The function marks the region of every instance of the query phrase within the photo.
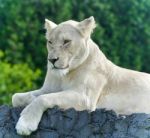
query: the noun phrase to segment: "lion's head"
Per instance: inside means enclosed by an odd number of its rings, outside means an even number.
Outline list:
[[[88,40],[90,37],[91,33],[95,26],[95,22],[93,17],[88,18],[80,22],[78,22],[70,20],[62,23],[58,25],[47,19],[45,19],[46,36],[47,42],[48,57],[48,61],[49,67],[50,67],[54,70],[71,70],[77,67],[83,63],[86,59],[87,58],[89,53],[89,49],[87,44]]]

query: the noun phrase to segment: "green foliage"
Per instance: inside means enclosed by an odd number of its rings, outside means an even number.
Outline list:
[[[0,74],[6,74],[5,68],[10,68],[15,70],[15,73],[13,70],[14,78],[18,71],[25,75],[23,77],[30,77],[30,84],[32,80],[31,74],[23,72],[24,68],[29,68],[26,70],[35,70],[38,68],[43,71],[41,77],[39,77],[37,82],[32,84],[39,86],[41,85],[45,75],[46,69],[46,58],[47,54],[45,45],[46,43],[44,35],[44,19],[47,18],[57,23],[70,19],[78,20],[79,21],[83,19],[92,15],[95,17],[97,23],[97,27],[92,37],[109,59],[115,63],[121,66],[141,71],[150,72],[150,65],[149,67],[150,59],[150,14],[149,10],[150,8],[150,0],[105,0],[47,0],[0,0],[0,49],[4,52],[0,54],[5,55],[2,59],[2,63],[1,64],[5,64],[5,67],[0,65],[1,70],[2,70]],[[24,86],[17,84],[14,85],[14,89],[10,90],[8,87],[10,93],[22,90],[21,91],[29,89],[27,82]],[[0,85],[0,94],[2,89]],[[5,79],[5,75],[1,79]],[[11,76],[9,79],[11,80]],[[21,79],[19,82],[21,83]]]
[[[25,64],[15,64],[13,65],[7,62],[0,62],[0,96],[0,104],[5,103],[9,103],[10,105],[12,94],[18,92],[23,92],[28,90],[35,89],[37,86],[35,82],[40,75],[41,73],[42,72],[38,69],[37,69],[34,71],[30,69],[28,65],[24,63]],[[1,59],[4,55],[2,51],[0,51],[0,57]]]

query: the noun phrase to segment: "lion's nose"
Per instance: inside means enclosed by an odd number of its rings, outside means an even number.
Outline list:
[[[52,63],[54,66],[55,62],[60,58],[51,58],[53,59],[48,59],[48,61]]]

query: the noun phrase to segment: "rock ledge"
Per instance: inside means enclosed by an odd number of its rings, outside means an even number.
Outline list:
[[[23,136],[17,135],[15,128],[15,125],[19,117],[19,115],[22,110],[22,108],[13,108],[5,105],[1,105],[3,106],[0,106],[0,138],[150,138],[150,115],[144,114],[143,113],[139,114],[134,114],[127,116],[118,116],[112,111],[107,111],[104,109],[99,109],[91,113],[88,113],[88,111],[76,111],[73,109],[69,109],[65,111],[62,110],[56,107],[50,109],[45,112],[40,123],[37,131],[32,133],[31,135],[27,137]]]

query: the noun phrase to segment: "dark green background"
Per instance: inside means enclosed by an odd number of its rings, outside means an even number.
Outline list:
[[[45,45],[46,45],[44,26],[44,19],[47,18],[57,23],[70,19],[80,21],[90,16],[94,16],[97,23],[97,27],[92,36],[93,40],[99,45],[101,50],[105,53],[108,58],[115,63],[120,66],[137,70],[146,72],[150,72],[150,0],[0,0],[0,103],[11,103],[11,95],[16,92],[21,92],[41,87],[46,72],[47,54]]]

